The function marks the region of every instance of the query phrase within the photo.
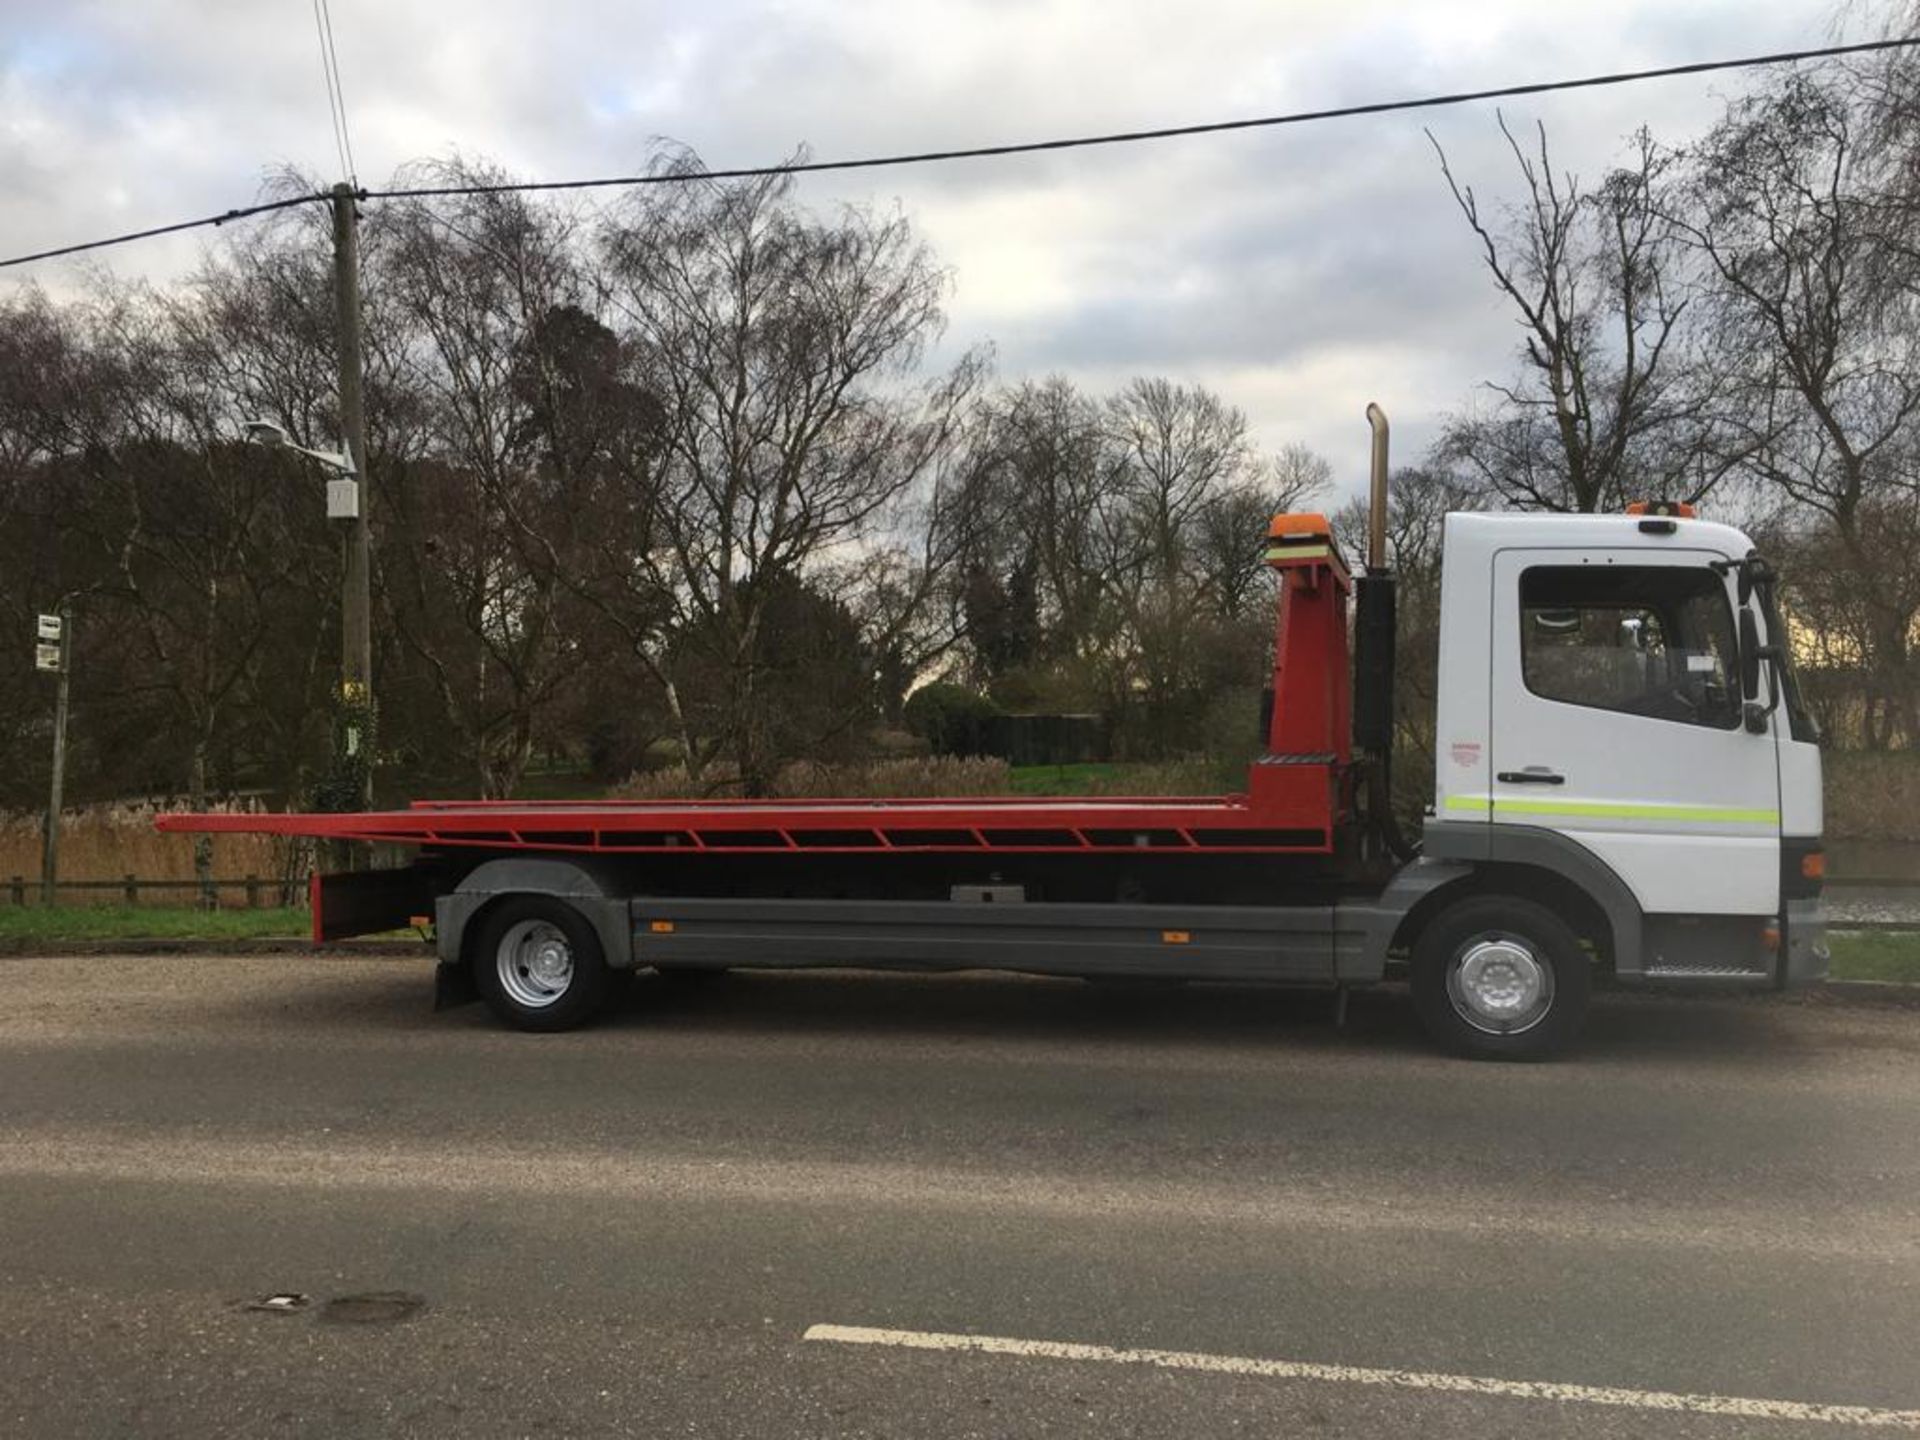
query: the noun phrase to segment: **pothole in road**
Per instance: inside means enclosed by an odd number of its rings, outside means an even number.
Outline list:
[[[378,1291],[332,1297],[317,1305],[311,1296],[295,1292],[277,1292],[239,1303],[237,1308],[247,1312],[285,1315],[313,1311],[320,1322],[340,1325],[377,1326],[397,1324],[408,1320],[426,1308],[426,1298],[415,1293],[398,1291]]]
[[[411,1318],[425,1308],[425,1297],[406,1292],[388,1291],[335,1297],[325,1302],[317,1316],[322,1323],[350,1325],[383,1325],[396,1324]]]
[[[297,1313],[308,1308],[311,1302],[307,1295],[291,1292],[281,1292],[262,1296],[253,1300],[242,1302],[240,1308],[250,1312],[281,1314]]]

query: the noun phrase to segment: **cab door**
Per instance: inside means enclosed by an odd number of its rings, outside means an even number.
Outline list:
[[[1710,566],[1722,557],[1703,551],[1541,549],[1499,550],[1494,557],[1487,817],[1496,825],[1541,827],[1560,832],[1606,860],[1650,913],[1764,916],[1777,909],[1780,808],[1772,719],[1761,735],[1747,730],[1742,712],[1732,582]]]

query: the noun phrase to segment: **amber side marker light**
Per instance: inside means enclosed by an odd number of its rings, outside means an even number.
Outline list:
[[[1777,926],[1766,926],[1761,929],[1761,941],[1764,949],[1773,953],[1779,949],[1782,934]]]
[[[1801,857],[1800,867],[1803,878],[1814,880],[1824,880],[1826,873],[1826,860],[1824,852],[1810,852]]]

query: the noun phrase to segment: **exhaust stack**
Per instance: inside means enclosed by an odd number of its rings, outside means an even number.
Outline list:
[[[1391,809],[1391,766],[1394,725],[1394,676],[1396,645],[1395,579],[1387,564],[1386,543],[1389,497],[1389,426],[1386,414],[1377,404],[1368,404],[1365,414],[1372,431],[1370,500],[1368,516],[1365,573],[1356,580],[1354,742],[1363,757],[1368,828],[1390,854],[1408,854]]]
[[[1370,502],[1369,506],[1366,563],[1368,572],[1383,572],[1386,567],[1386,536],[1389,476],[1389,424],[1386,414],[1377,403],[1369,403],[1364,413],[1372,431]]]

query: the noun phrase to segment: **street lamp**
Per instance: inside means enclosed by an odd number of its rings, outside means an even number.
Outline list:
[[[343,453],[313,449],[295,444],[284,427],[263,418],[244,422],[243,428],[245,437],[267,448],[285,448],[312,458],[344,478],[352,478],[357,474],[351,458]]]
[[[371,806],[372,724],[369,540],[364,506],[365,478],[354,464],[352,454],[320,450],[295,444],[285,428],[263,418],[243,422],[244,437],[267,448],[292,450],[315,461],[332,474],[327,484],[327,516],[348,522],[342,594],[342,657],[339,696],[345,719],[340,741],[345,767],[357,777],[353,786],[360,809]]]
[[[266,448],[290,450],[314,460],[334,474],[327,487],[327,514],[329,519],[356,520],[360,513],[360,487],[356,470],[349,454],[315,449],[295,444],[284,428],[271,421],[257,419],[244,422],[244,435]]]

